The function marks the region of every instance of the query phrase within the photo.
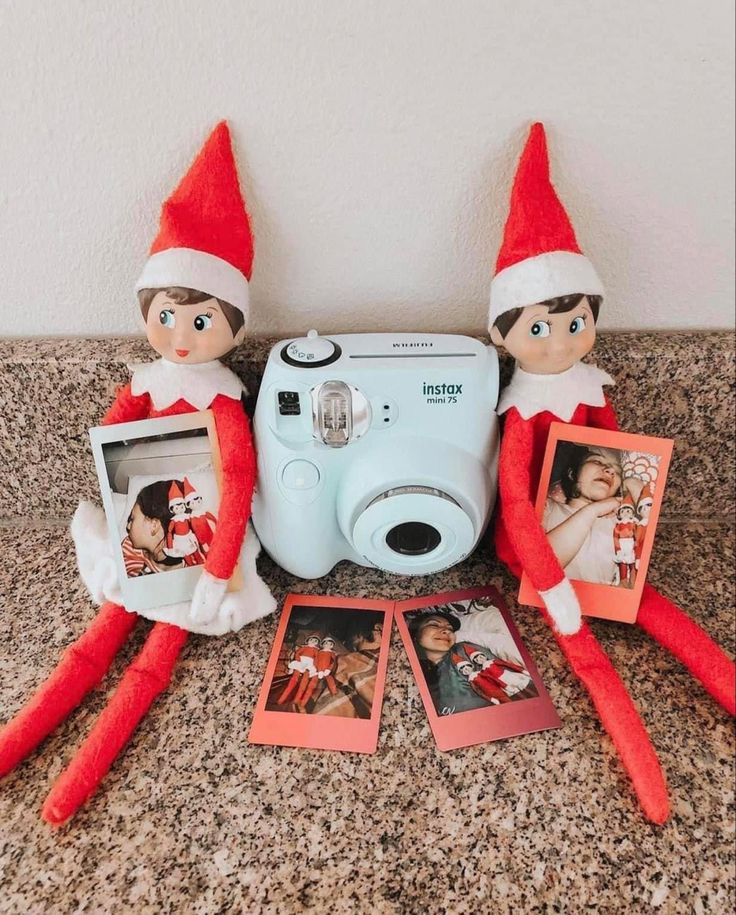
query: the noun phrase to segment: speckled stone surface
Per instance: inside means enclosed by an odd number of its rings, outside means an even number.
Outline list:
[[[660,829],[644,822],[610,743],[537,613],[508,601],[563,721],[562,729],[444,754],[435,749],[399,638],[394,632],[378,752],[367,756],[248,746],[246,736],[277,620],[270,618],[223,639],[190,638],[169,691],[158,701],[95,797],[71,823],[56,833],[37,818],[44,796],[103,706],[104,699],[139,646],[149,625],[142,621],[102,687],[20,768],[0,783],[0,909],[3,913],[160,912],[503,913],[727,913],[734,906],[734,731],[730,720],[679,664],[634,627],[595,621],[593,626],[641,707],[670,782],[674,816]],[[56,662],[60,651],[84,629],[93,612],[76,575],[69,538],[63,528],[6,524],[0,534],[0,697],[0,716],[11,715]],[[653,559],[651,581],[691,611],[730,652],[734,652],[734,531],[729,525],[662,524]],[[426,579],[402,579],[342,563],[321,582],[300,583],[264,559],[259,567],[280,601],[289,590],[393,598],[495,582],[509,598],[515,589],[484,547],[459,567]]]
[[[610,912],[725,913],[736,903],[734,725],[682,667],[635,628],[596,621],[592,624],[642,709],[672,788],[673,817],[662,829],[646,824],[588,699],[569,671],[536,611],[516,608],[514,583],[496,564],[487,545],[460,566],[427,579],[403,579],[343,563],[320,582],[299,582],[263,557],[259,568],[281,602],[288,591],[393,598],[493,583],[503,591],[564,723],[560,730],[443,754],[434,745],[398,636],[394,632],[378,752],[368,756],[249,746],[245,740],[278,618],[274,616],[225,639],[190,638],[168,692],[160,698],[95,797],[71,823],[56,833],[38,819],[44,797],[104,704],[104,700],[143,641],[148,625],[142,621],[103,685],[25,763],[0,783],[0,913],[316,912],[344,913]],[[85,430],[98,422],[132,361],[147,361],[152,354],[143,339],[0,341],[0,589],[0,722],[15,712],[94,613],[77,576],[66,522],[80,496],[98,496]],[[677,439],[662,523],[649,579],[690,611],[732,655],[734,651],[734,344],[727,333],[601,334],[595,360],[618,378],[614,401],[624,428]],[[251,340],[232,363],[255,394],[271,340]]]
[[[149,361],[153,353],[142,338],[113,339],[0,340],[0,441],[4,450],[0,470],[0,516],[24,519],[70,517],[80,497],[95,498],[98,492],[87,436],[88,427],[96,425],[112,401],[115,387],[129,378],[126,362]],[[618,380],[612,393],[622,426],[628,431],[673,437],[676,444],[663,510],[668,517],[732,519],[736,511],[735,460],[734,338],[731,333],[601,333],[594,359]],[[249,340],[231,363],[255,395],[272,339]],[[504,378],[511,367],[504,361]]]

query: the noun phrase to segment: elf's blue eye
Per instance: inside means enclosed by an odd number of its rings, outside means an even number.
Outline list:
[[[579,333],[584,330],[586,325],[585,318],[581,316],[574,319],[571,323],[569,329],[570,333],[574,335]]]
[[[164,326],[168,328],[173,328],[176,322],[174,313],[171,309],[166,309],[161,311],[159,317],[160,323]]]
[[[529,333],[531,337],[539,338],[548,337],[551,331],[550,326],[546,321],[537,321],[532,324]]]
[[[211,314],[200,314],[195,317],[193,324],[196,331],[203,331],[212,327],[212,318]]]

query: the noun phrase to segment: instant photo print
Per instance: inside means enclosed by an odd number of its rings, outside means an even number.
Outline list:
[[[220,497],[220,457],[213,414],[209,410],[196,413],[97,427],[89,431],[107,521],[112,549],[125,606],[132,610],[143,610],[191,600],[216,528]],[[238,586],[240,573],[236,570],[228,589]]]
[[[585,615],[632,623],[636,619],[648,568],[673,446],[672,440],[553,422],[550,431],[536,501],[536,511],[552,547],[574,588]],[[542,608],[542,600],[524,573],[518,602]]]
[[[251,743],[368,753],[376,750],[389,647],[393,603],[378,600],[315,596],[289,595],[282,614],[248,739]]]
[[[438,749],[445,751],[558,727],[561,723],[529,653],[523,644],[499,592],[491,587],[435,595],[396,603],[395,614],[397,623]]]

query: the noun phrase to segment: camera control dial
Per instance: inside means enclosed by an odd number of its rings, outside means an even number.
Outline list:
[[[316,330],[310,329],[306,337],[295,339],[282,348],[280,355],[283,361],[294,367],[307,368],[323,367],[337,361],[341,354],[341,348],[334,342],[326,338],[320,337]]]

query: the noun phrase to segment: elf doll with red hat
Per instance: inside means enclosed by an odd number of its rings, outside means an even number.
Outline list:
[[[277,700],[278,705],[284,704],[291,699],[296,702],[300,697],[303,690],[307,685],[310,677],[316,674],[316,660],[320,650],[321,637],[314,633],[306,639],[305,643],[294,650],[293,658],[288,665],[288,669],[292,672],[289,681]]]
[[[498,556],[518,578],[524,570],[544,601],[547,620],[560,647],[587,690],[628,771],[647,817],[660,824],[669,815],[669,799],[662,771],[639,714],[610,661],[582,618],[576,595],[548,541],[535,512],[534,502],[550,424],[555,421],[615,430],[619,424],[603,388],[614,383],[607,373],[581,361],[593,348],[603,286],[591,262],[581,253],[571,224],[551,182],[544,128],[539,122],[532,127],[515,176],[509,212],[490,293],[490,331],[493,344],[506,349],[517,361],[513,377],[499,399],[498,411],[504,418],[499,468],[500,509],[495,537]],[[692,619],[649,585],[645,585],[636,623],[680,659],[722,706],[732,714],[736,711],[736,681],[733,663]]]
[[[337,655],[335,651],[335,640],[329,635],[322,639],[315,661],[315,669],[311,673],[305,688],[301,688],[296,698],[297,705],[304,708],[312,697],[318,684],[324,683],[332,695],[337,695],[337,687],[334,675],[337,665]],[[322,690],[315,698],[315,702],[321,694]]]
[[[653,502],[653,495],[651,485],[648,481],[640,492],[636,507],[636,513],[635,544],[634,550],[635,556],[635,567],[638,571],[648,525],[649,516]]]
[[[189,517],[191,528],[197,539],[201,552],[206,555],[209,551],[212,543],[217,521],[215,515],[204,509],[202,497],[186,476],[184,480],[184,498]]]
[[[466,679],[473,692],[493,705],[497,705],[511,701],[502,685],[491,679],[483,678],[480,672],[468,658],[453,651],[451,655],[452,662],[458,675]]]
[[[634,501],[628,493],[621,502],[616,511],[617,522],[613,530],[614,557],[617,564],[620,581],[630,587],[634,587],[635,565],[635,533],[636,529]]]
[[[173,517],[168,526],[166,541],[167,555],[183,558],[185,565],[190,566],[201,564],[205,560],[199,547],[199,543],[191,525],[184,496],[176,481],[172,481],[169,491],[169,509]]]
[[[217,125],[179,186],[163,206],[159,230],[136,288],[149,342],[161,359],[135,368],[131,381],[120,389],[103,425],[210,409],[214,416],[222,459],[222,482],[218,524],[191,602],[171,605],[140,613],[155,622],[138,657],[132,662],[93,728],[51,790],[41,813],[45,820],[56,825],[70,818],[95,790],[158,694],[168,686],[175,663],[191,631],[220,636],[274,610],[275,602],[254,568],[260,546],[248,522],[257,465],[239,379],[218,360],[243,342],[253,252],[252,232],[240,189],[227,123]],[[103,512],[87,503],[80,506],[71,525],[81,573],[94,599],[103,606],[85,633],[66,651],[56,669],[15,717],[0,730],[0,776],[8,773],[52,732],[102,679],[139,617],[122,606]],[[237,562],[243,571],[243,589],[225,593]],[[172,546],[180,539],[178,529],[172,537]],[[183,506],[183,493],[174,493]]]

